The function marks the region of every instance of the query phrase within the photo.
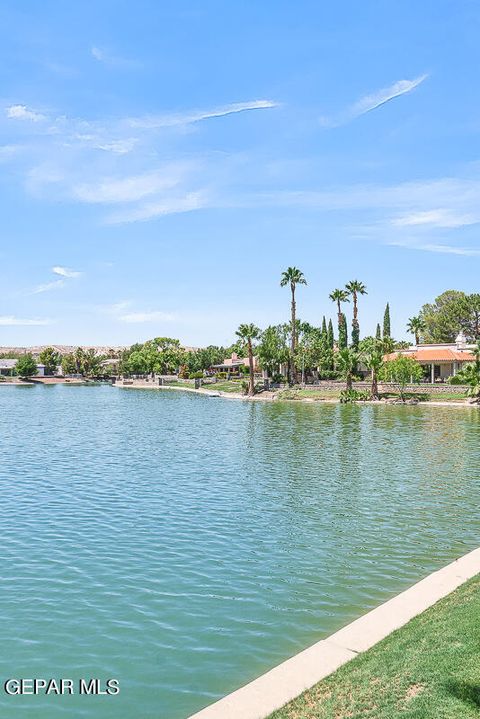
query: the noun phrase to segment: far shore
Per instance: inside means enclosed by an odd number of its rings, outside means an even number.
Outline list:
[[[325,391],[323,396],[288,396],[284,390],[263,391],[253,396],[249,396],[235,391],[225,391],[214,389],[214,385],[207,387],[196,388],[187,385],[183,386],[168,384],[161,385],[150,382],[135,380],[131,383],[125,384],[121,381],[115,382],[112,386],[124,389],[137,389],[174,391],[187,392],[211,397],[252,402],[280,402],[318,404],[341,404],[339,397],[333,395],[340,391],[343,387],[333,391]],[[383,397],[379,400],[357,400],[353,404],[380,406],[378,405],[409,406],[458,407],[480,408],[480,404],[464,398],[450,398],[450,400],[410,398],[403,402],[398,398],[392,397]],[[92,380],[74,378],[52,377],[37,377],[28,381],[12,378],[0,383],[0,387],[14,386],[32,387],[36,385],[56,385],[79,386],[93,384]],[[428,388],[419,387],[419,394],[428,394]],[[315,392],[315,387],[307,387],[307,391]],[[321,395],[321,389],[317,390]]]
[[[142,383],[125,385],[121,383],[116,383],[112,386],[127,389],[143,389],[188,392],[213,397],[218,397],[226,399],[249,401],[278,402],[291,402],[315,404],[342,404],[337,397],[321,398],[302,397],[292,398],[279,396],[280,392],[265,391],[251,397],[244,394],[203,388],[186,387]],[[365,400],[354,402],[359,405],[374,405],[413,406],[458,407],[480,408],[479,404],[470,402],[466,399],[445,401],[437,400],[408,400],[404,403],[390,399],[382,399],[378,400]]]

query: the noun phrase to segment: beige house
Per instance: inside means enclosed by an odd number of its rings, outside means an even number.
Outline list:
[[[466,364],[475,361],[475,357],[473,352],[477,345],[467,344],[465,336],[461,332],[457,337],[454,343],[430,344],[421,344],[402,350],[396,351],[385,356],[386,361],[393,360],[399,355],[408,356],[417,360],[425,369],[425,380],[431,383],[446,381],[450,377],[456,375]]]
[[[236,353],[232,353],[231,357],[224,359],[223,363],[211,366],[208,370],[213,373],[220,372],[224,372],[232,374],[239,374],[241,366],[250,367],[249,358],[240,358]],[[254,371],[258,371],[259,369],[257,358],[254,356]]]

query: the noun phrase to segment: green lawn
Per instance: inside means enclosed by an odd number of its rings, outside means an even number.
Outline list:
[[[243,393],[242,380],[233,380],[229,381],[225,380],[221,380],[215,383],[204,384],[201,388],[211,390],[224,392]]]
[[[318,400],[335,399],[339,398],[341,389],[343,389],[343,385],[337,389],[314,389],[304,388],[306,389],[296,388],[287,388],[278,392],[278,399],[287,399],[292,400],[311,399]]]
[[[350,662],[298,698],[272,714],[269,719],[479,719],[480,715],[480,574],[457,590],[392,634],[370,650]]]
[[[169,387],[167,386],[186,388],[194,388],[195,383],[194,380],[184,380],[182,381],[178,380],[170,380],[166,382],[165,382],[164,386]]]

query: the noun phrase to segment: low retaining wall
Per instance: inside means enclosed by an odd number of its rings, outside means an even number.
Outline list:
[[[359,654],[365,651],[449,594],[465,582],[480,572],[480,548],[467,554],[441,569],[431,574],[405,591],[354,621],[324,640],[320,641],[238,690],[193,715],[188,719],[263,719],[311,687]]]
[[[464,385],[434,384],[410,384],[406,386],[405,391],[411,393],[424,393],[433,394],[454,393],[463,394],[467,391],[469,387]],[[320,381],[319,383],[302,385],[302,387],[310,389],[318,388],[338,391],[345,388],[345,382],[327,381]],[[386,383],[378,382],[378,388],[380,393],[394,392],[398,392],[398,385],[391,383]],[[353,382],[353,388],[360,390],[370,390],[371,386],[371,381]]]

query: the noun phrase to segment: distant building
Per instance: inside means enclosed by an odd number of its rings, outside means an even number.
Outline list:
[[[0,376],[15,376],[15,369],[18,359],[0,359]],[[45,376],[45,365],[41,364],[37,364],[37,376]]]
[[[0,376],[13,376],[15,367],[18,360],[15,359],[0,359]]]
[[[249,367],[250,365],[249,358],[240,358],[236,353],[232,353],[231,357],[224,359],[223,363],[212,365],[209,369],[210,373],[225,372],[231,374],[239,374],[242,366]],[[254,356],[254,371],[258,371],[259,367],[258,366],[257,358]]]
[[[385,356],[385,361],[391,361],[399,355],[411,357],[417,360],[424,368],[425,380],[432,383],[442,382],[455,375],[467,364],[476,360],[473,351],[477,345],[468,345],[464,334],[460,332],[454,343],[422,344],[393,352]]]

